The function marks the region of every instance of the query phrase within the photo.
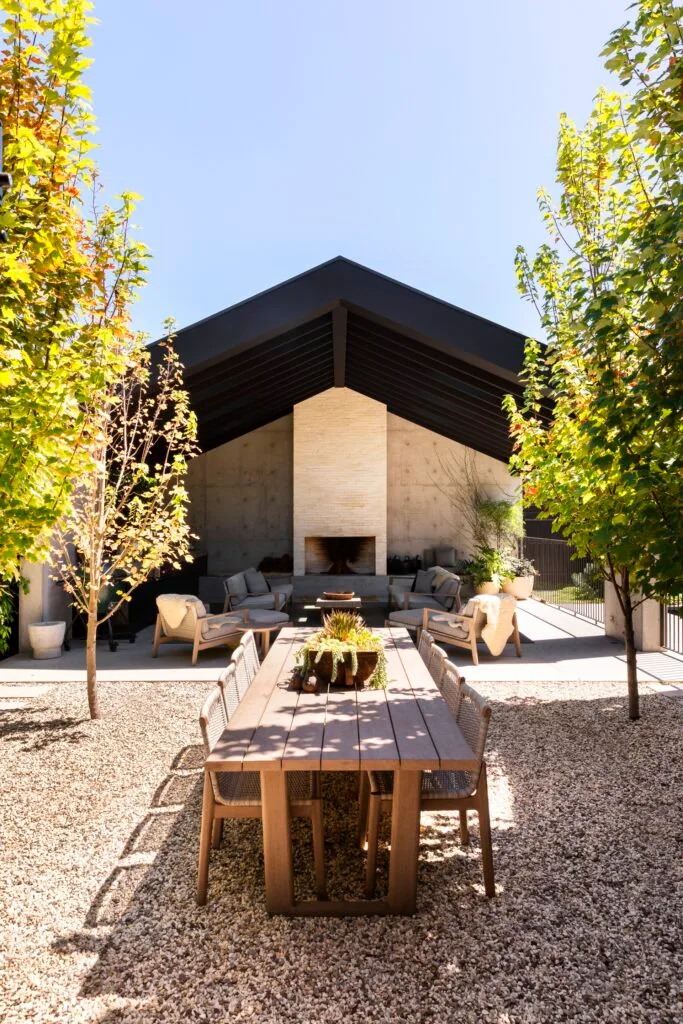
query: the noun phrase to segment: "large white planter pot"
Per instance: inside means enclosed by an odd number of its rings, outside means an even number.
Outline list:
[[[476,586],[475,590],[477,594],[496,595],[500,592],[500,587],[492,581],[486,581]]]
[[[66,626],[65,621],[48,621],[28,625],[28,635],[34,659],[41,660],[56,658],[61,656]]]
[[[503,581],[502,588],[504,592],[512,595],[518,600],[525,600],[529,598],[533,590],[534,580],[534,575],[532,574],[527,576],[515,577],[511,579],[507,578]]]

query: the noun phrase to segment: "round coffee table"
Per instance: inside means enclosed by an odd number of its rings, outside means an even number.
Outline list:
[[[287,613],[264,609],[250,609],[248,620],[239,624],[238,628],[242,633],[251,630],[258,636],[261,646],[261,655],[264,659],[269,650],[271,634],[280,630],[285,625],[290,623]]]

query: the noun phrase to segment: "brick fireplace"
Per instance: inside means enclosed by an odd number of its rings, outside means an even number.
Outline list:
[[[351,572],[383,575],[386,571],[387,541],[387,406],[346,388],[333,388],[295,406],[293,425],[293,535],[294,575],[331,572],[330,564],[345,562]]]

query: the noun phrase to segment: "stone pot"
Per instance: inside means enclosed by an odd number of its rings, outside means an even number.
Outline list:
[[[41,660],[56,658],[61,656],[63,643],[66,627],[66,621],[49,621],[28,624],[28,635],[34,659]]]
[[[357,651],[358,670],[354,676],[352,673],[352,660],[350,652],[346,654],[343,665],[339,665],[334,683],[330,682],[333,670],[333,661],[331,652],[325,651],[317,663],[314,659],[315,655],[311,654],[311,669],[321,684],[328,685],[354,687],[361,690],[370,678],[377,667],[378,651]]]
[[[534,579],[534,573],[530,575],[504,579],[502,586],[503,592],[510,594],[520,601],[528,599],[533,591]]]
[[[498,595],[500,589],[499,585],[492,581],[484,581],[475,587],[476,594]]]

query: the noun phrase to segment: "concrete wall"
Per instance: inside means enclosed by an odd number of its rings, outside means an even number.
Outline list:
[[[304,537],[309,536],[376,536],[376,572],[386,573],[386,554],[419,554],[437,544],[450,544],[462,553],[471,554],[471,541],[461,513],[464,465],[467,453],[474,457],[478,476],[493,495],[514,494],[514,484],[504,464],[387,412],[385,406],[347,389],[331,389],[297,406],[293,414],[198,457],[191,463],[188,479],[193,530],[202,538],[197,549],[208,553],[210,574],[222,575],[259,562],[266,555],[295,554],[295,573],[304,572]],[[297,546],[294,539],[294,501],[301,518]],[[295,435],[299,454],[294,466]]]
[[[292,416],[288,416],[197,457],[190,465],[187,484],[191,497],[191,518],[193,530],[201,538],[196,550],[208,552],[209,573],[221,575],[257,564],[266,555],[279,556],[292,551]]]
[[[294,407],[294,573],[301,576],[305,568],[305,536],[335,537],[346,536],[375,537],[375,564],[378,575],[386,572],[387,542],[387,421],[386,406],[347,388],[332,388]]]
[[[491,497],[513,496],[516,492],[516,486],[505,464],[389,413],[387,435],[388,465],[388,548],[390,555],[421,555],[424,549],[443,544],[453,545],[461,554],[472,555],[472,539],[462,514],[462,494],[465,488],[464,471],[466,454],[473,457],[478,478]]]
[[[29,581],[28,594],[20,590],[19,601],[19,651],[28,653],[31,649],[28,637],[28,625],[36,622],[61,621],[70,622],[72,617],[69,599],[62,586],[52,579],[53,570],[47,564],[23,562],[21,568],[22,576]]]

